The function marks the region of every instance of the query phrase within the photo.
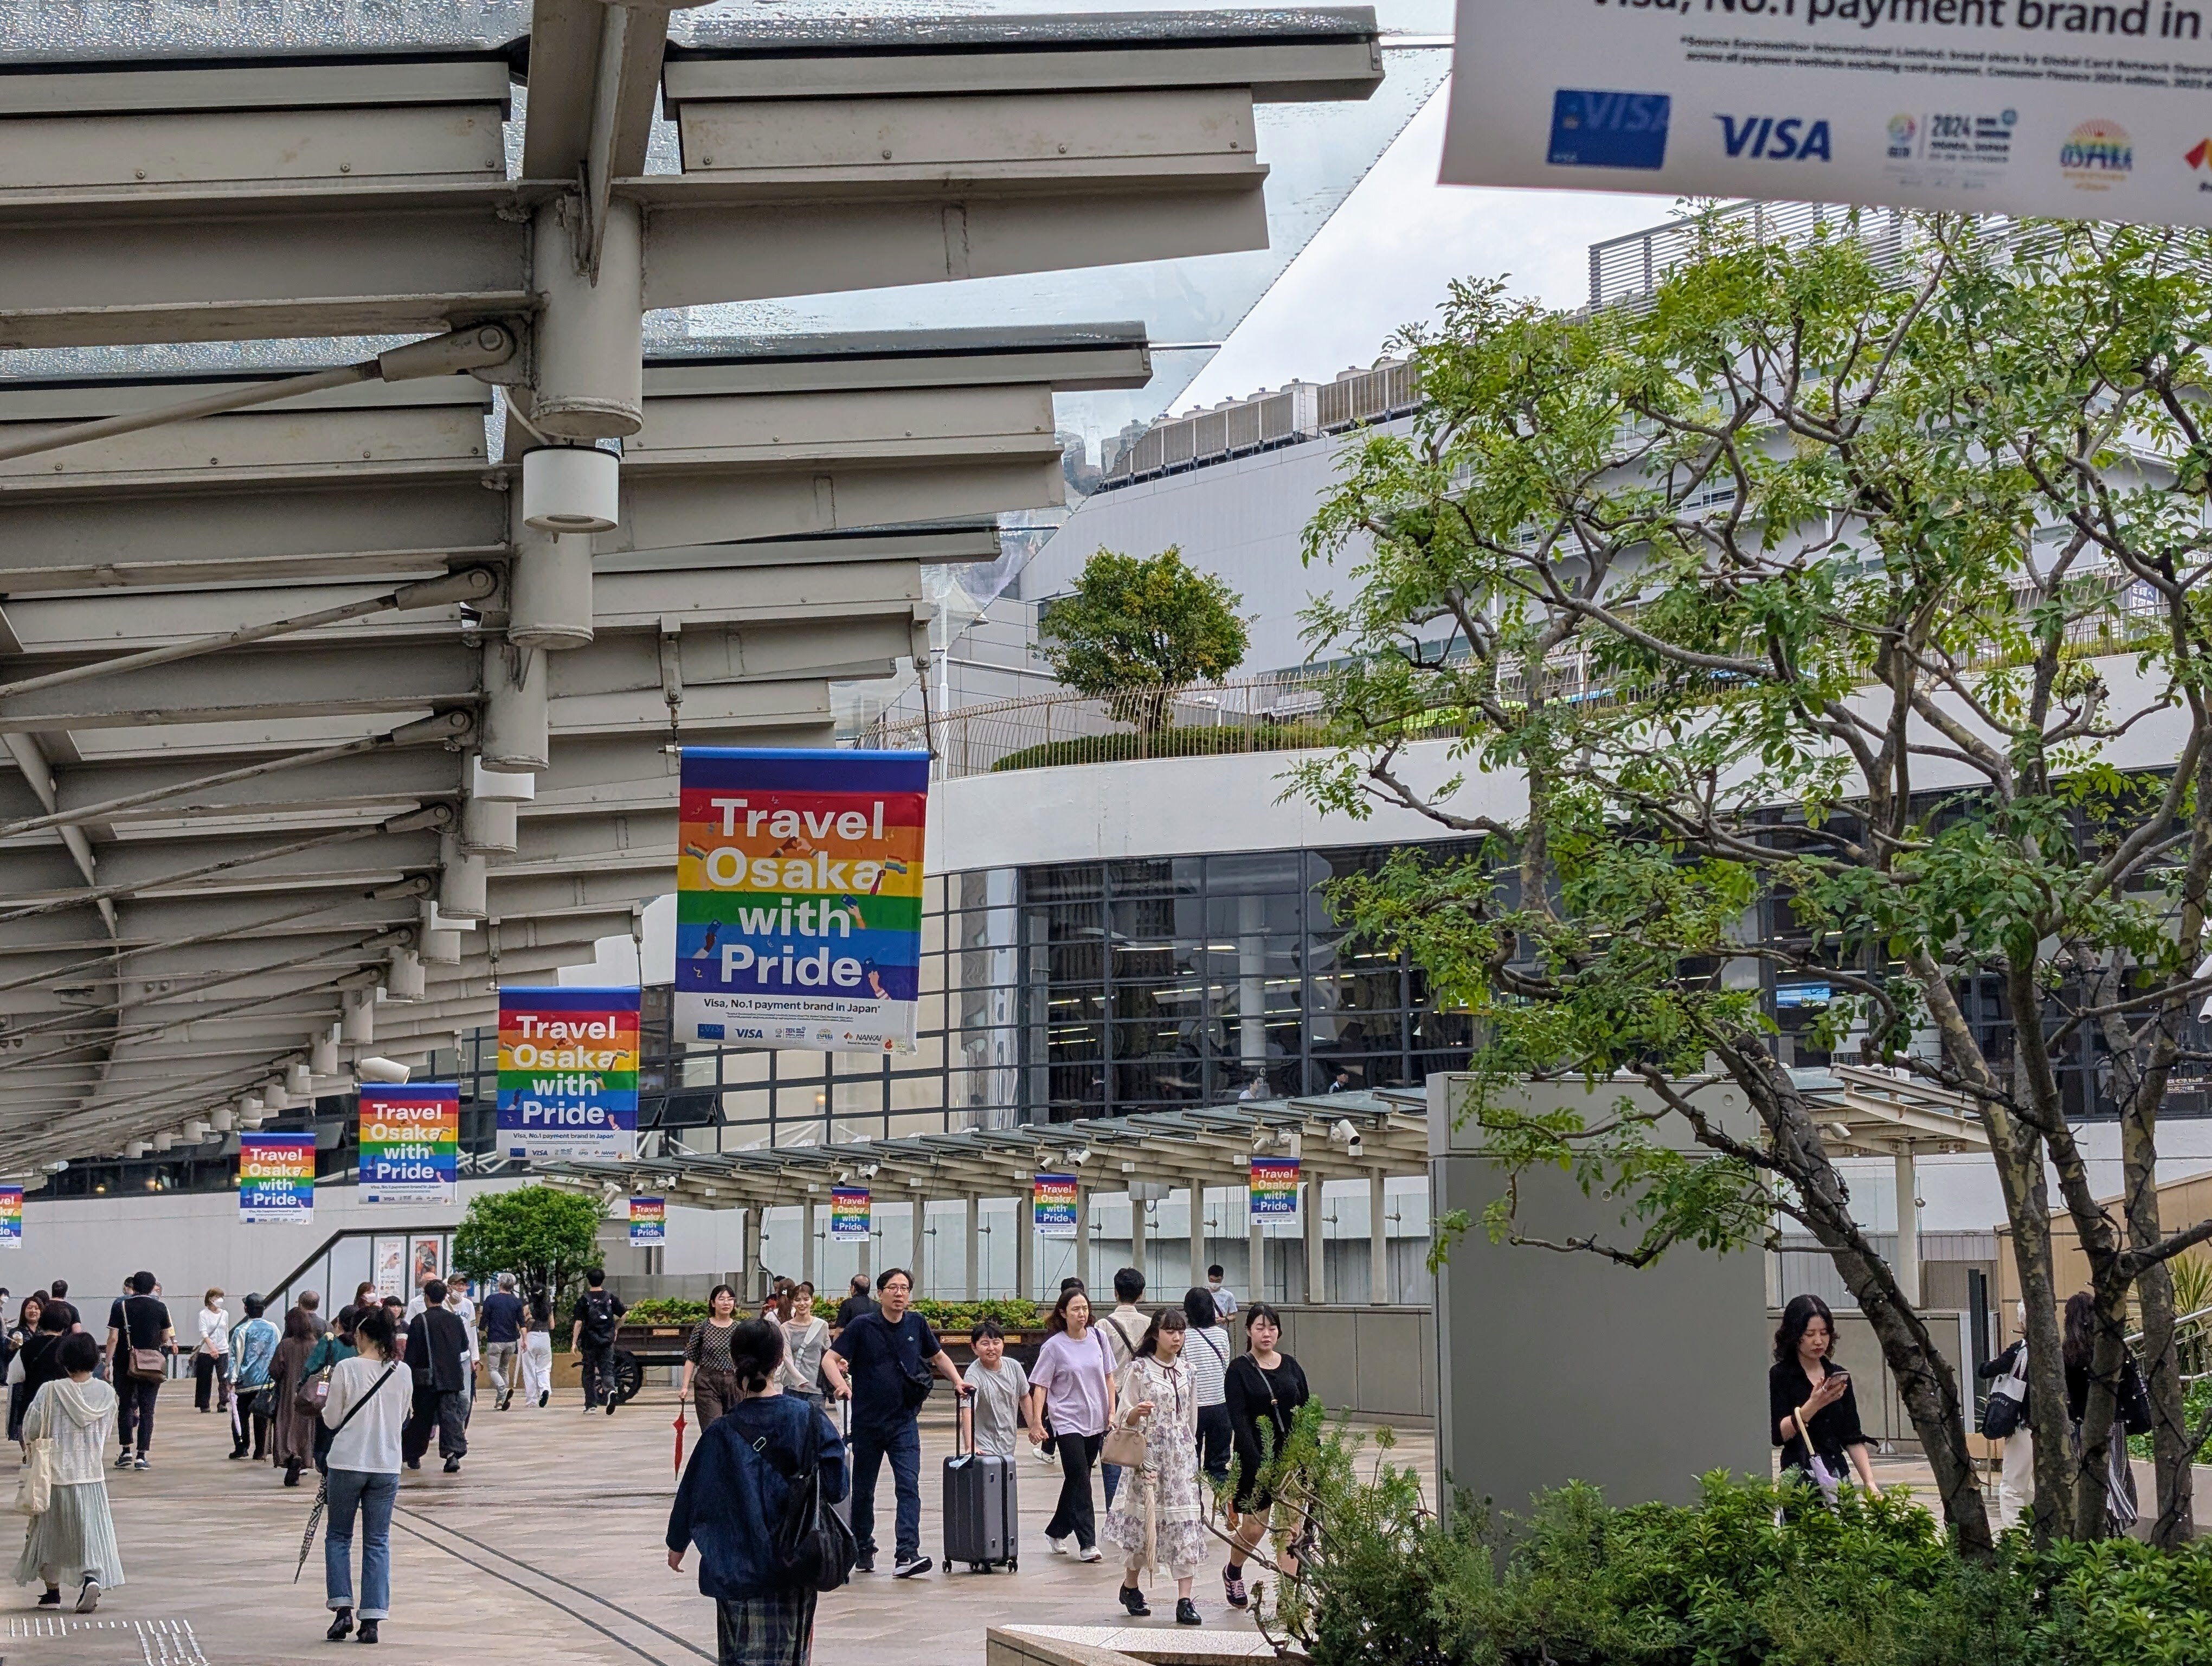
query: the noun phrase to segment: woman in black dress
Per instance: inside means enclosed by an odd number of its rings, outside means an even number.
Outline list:
[[[2131,1355],[2124,1356],[2117,1408],[2107,1448],[2106,1494],[2108,1526],[2112,1536],[2124,1536],[2139,1516],[2137,1491],[2124,1437],[2150,1431],[2153,1419],[2141,1372]],[[2063,1310],[2062,1357],[2066,1384],[2070,1438],[2076,1465],[2081,1458],[2081,1424],[2087,1412],[2096,1322],[2094,1295],[2085,1289],[2069,1297]]]
[[[1830,1359],[1837,1335],[1833,1316],[1822,1298],[1802,1293],[1788,1303],[1775,1338],[1774,1363],[1770,1371],[1770,1435],[1781,1449],[1783,1480],[1796,1478],[1817,1486],[1830,1500],[1853,1473],[1869,1493],[1875,1490],[1867,1446],[1850,1377]]]
[[[1243,1577],[1243,1560],[1257,1547],[1274,1517],[1279,1564],[1285,1574],[1295,1574],[1303,1525],[1303,1506],[1291,1498],[1278,1501],[1273,1491],[1261,1484],[1261,1471],[1281,1450],[1296,1413],[1310,1397],[1308,1383],[1296,1359],[1278,1351],[1281,1326],[1279,1316],[1267,1304],[1255,1301],[1243,1310],[1250,1351],[1231,1362],[1224,1377],[1225,1403],[1229,1413],[1237,1486],[1233,1504],[1237,1517],[1233,1543],[1224,1574],[1225,1599],[1232,1608],[1243,1608],[1249,1599]]]

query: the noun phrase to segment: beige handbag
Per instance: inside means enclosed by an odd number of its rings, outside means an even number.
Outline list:
[[[27,1517],[44,1514],[50,1506],[52,1480],[52,1440],[42,1437],[26,1443],[25,1456],[19,1471],[19,1485],[15,1504],[16,1512]]]
[[[1139,1468],[1149,1461],[1147,1441],[1143,1423],[1133,1426],[1117,1422],[1104,1437],[1101,1452],[1101,1462],[1125,1468]]]

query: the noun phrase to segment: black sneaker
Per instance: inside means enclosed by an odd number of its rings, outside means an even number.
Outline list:
[[[542,1389],[538,1398],[538,1405],[540,1409],[545,1408],[550,1402],[550,1389]]]
[[[380,1621],[374,1619],[364,1619],[360,1622],[357,1642],[366,1645],[374,1645],[380,1642],[379,1628]]]
[[[1175,1613],[1175,1620],[1176,1624],[1195,1626],[1202,1623],[1200,1615],[1194,1601],[1189,1598],[1178,1598]]]
[[[606,1403],[605,1409],[606,1414],[611,1417],[615,1414],[617,1403],[617,1400],[611,1396]]]
[[[863,1573],[872,1573],[875,1572],[873,1551],[863,1550],[857,1553],[854,1565],[854,1572]]]
[[[928,1572],[933,1566],[933,1559],[917,1554],[906,1558],[895,1560],[894,1577],[902,1580]]]
[[[355,1630],[355,1620],[352,1608],[339,1608],[325,1633],[326,1640],[342,1641]]]
[[[36,1607],[60,1607],[62,1596],[58,1587],[44,1591],[38,1599]]]
[[[1151,1612],[1140,1589],[1131,1586],[1122,1586],[1119,1592],[1120,1600],[1127,1613],[1133,1617],[1148,1617]]]
[[[447,1457],[444,1462],[443,1472],[449,1474],[460,1473],[461,1461],[459,1457]]]

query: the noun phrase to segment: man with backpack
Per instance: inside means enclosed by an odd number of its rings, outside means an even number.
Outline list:
[[[851,1526],[858,1547],[856,1572],[873,1572],[875,1489],[883,1462],[890,1462],[896,1501],[894,1575],[902,1580],[929,1571],[933,1562],[920,1552],[921,1528],[919,1409],[930,1391],[933,1373],[945,1377],[963,1399],[971,1393],[926,1321],[910,1310],[912,1277],[903,1268],[886,1268],[877,1280],[878,1307],[848,1323],[822,1359],[835,1396],[851,1402],[853,1478]]]
[[[586,1288],[574,1306],[572,1326],[572,1350],[579,1353],[586,1412],[599,1408],[604,1395],[605,1414],[613,1415],[617,1402],[612,1374],[611,1354],[625,1304],[605,1289],[605,1271],[594,1267],[586,1274]]]

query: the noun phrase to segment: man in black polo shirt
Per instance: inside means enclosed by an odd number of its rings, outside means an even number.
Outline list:
[[[122,1444],[116,1468],[149,1468],[149,1453],[156,1402],[174,1339],[170,1316],[165,1304],[154,1293],[156,1280],[149,1271],[139,1271],[129,1281],[131,1293],[118,1298],[111,1312],[107,1346],[113,1387],[118,1400],[118,1429]],[[151,1374],[143,1375],[133,1369],[134,1358],[145,1357]],[[131,1452],[135,1430],[136,1455]]]
[[[890,1461],[896,1500],[894,1574],[902,1579],[928,1572],[933,1563],[920,1553],[920,1445],[916,1414],[930,1389],[932,1371],[945,1377],[962,1397],[973,1391],[959,1375],[927,1323],[909,1310],[912,1281],[905,1269],[893,1268],[878,1277],[876,1310],[854,1316],[823,1358],[834,1394],[852,1402],[852,1462],[851,1525],[858,1547],[857,1571],[873,1572],[875,1490],[883,1461]]]

